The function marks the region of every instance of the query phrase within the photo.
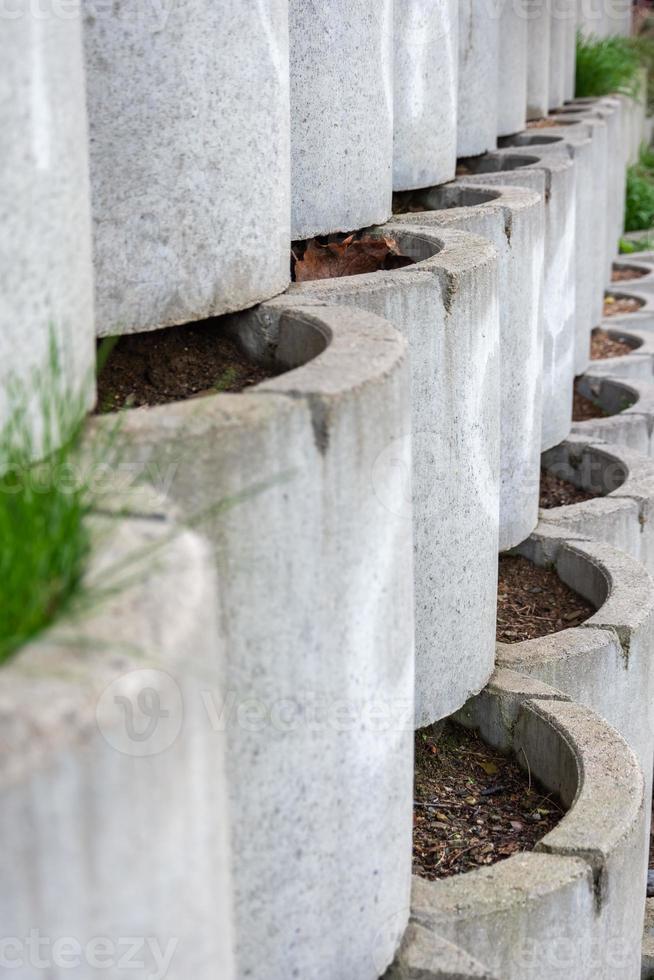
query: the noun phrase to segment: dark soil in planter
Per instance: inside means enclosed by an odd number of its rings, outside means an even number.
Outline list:
[[[608,417],[608,414],[602,409],[600,405],[580,393],[575,386],[573,397],[573,421],[577,422],[600,418]]]
[[[561,125],[560,121],[546,117],[539,119],[530,121],[526,124],[528,129],[535,129],[556,127]]]
[[[631,353],[633,349],[626,341],[613,338],[604,330],[598,327],[592,331],[591,340],[591,360],[607,359]]]
[[[430,880],[448,877],[494,863],[519,852],[532,850],[536,843],[556,825],[563,813],[558,803],[520,768],[515,759],[489,747],[477,735],[448,720],[443,729],[438,725],[416,732],[415,794],[413,844],[413,872]]]
[[[250,362],[224,334],[224,326],[217,319],[200,323],[123,336],[116,342],[98,379],[97,414],[115,411],[125,407],[153,406],[184,400],[202,393],[237,392],[271,377],[273,373]]]
[[[608,317],[636,312],[644,305],[641,301],[635,298],[614,296],[611,294],[607,294],[604,299],[603,316]]]
[[[414,260],[402,252],[396,240],[391,237],[370,235],[363,230],[348,235],[340,234],[321,236],[309,240],[293,242],[291,254],[291,278],[293,282],[303,282],[360,275],[384,270],[388,271],[415,264]]]
[[[639,268],[631,267],[627,267],[614,265],[612,268],[612,272],[611,281],[616,282],[626,281],[641,278],[647,275],[647,271]]]
[[[499,562],[497,638],[500,642],[513,643],[548,635],[579,625],[595,613],[594,607],[565,584],[553,570],[539,566],[521,556],[502,555]]]
[[[581,502],[594,498],[596,495],[581,489],[569,482],[561,479],[545,469],[541,469],[539,506],[544,509],[549,509]]]

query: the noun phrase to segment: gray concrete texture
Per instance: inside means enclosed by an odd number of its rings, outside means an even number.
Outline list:
[[[586,501],[540,510],[540,525],[558,527],[569,537],[582,537],[604,542],[627,553],[641,562],[650,574],[654,574],[654,463],[651,459],[625,447],[590,441],[582,436],[572,436],[543,455],[542,464],[545,469],[579,488],[598,495]]]
[[[468,231],[491,241],[498,252],[499,286],[501,418],[501,465],[499,549],[505,550],[519,544],[536,526],[540,455],[540,434],[542,411],[542,322],[540,316],[544,242],[544,203],[542,195],[532,190],[492,185],[487,189],[466,185],[466,177],[455,182],[428,190],[411,198],[412,209],[421,206],[426,210],[395,218],[408,225],[436,225]]]
[[[579,29],[585,37],[593,36],[602,38],[614,35],[629,35],[631,31],[631,14],[632,6],[629,0],[577,0],[577,23]]]
[[[462,157],[478,155],[496,147],[499,112],[499,81],[500,19],[494,6],[481,0],[459,0],[459,43],[457,120],[457,156]]]
[[[455,173],[457,151],[458,11],[456,0],[436,3],[431,0],[403,0],[394,4],[394,33],[395,43],[394,76],[394,130],[393,189],[399,191],[436,185],[452,179]]]
[[[121,5],[98,5],[89,0],[83,4],[91,162],[97,330],[99,336],[147,331],[245,308],[283,291],[289,281],[290,209],[289,167],[289,93],[287,0],[271,0],[266,4],[244,0],[219,0],[208,8],[197,0],[181,0],[155,15],[141,4],[127,12]]]
[[[255,318],[235,315],[229,330],[245,351],[282,374],[240,394],[223,394],[126,412],[120,432],[122,457],[139,472],[155,464],[169,482],[168,495],[204,532],[214,547],[219,574],[215,594],[226,656],[225,687],[231,700],[215,708],[226,727],[238,976],[269,980],[291,975],[326,980],[339,976],[374,980],[391,963],[407,921],[394,914],[408,904],[410,887],[414,692],[410,410],[406,341],[384,320],[353,309],[294,307],[289,299],[263,304]]]
[[[620,735],[592,710],[567,701],[564,694],[530,678],[500,668],[487,688],[458,714],[459,720],[505,751],[515,752],[517,760],[570,808],[558,825],[537,844],[534,852],[515,855],[495,865],[436,882],[414,878],[411,915],[414,924],[458,946],[503,980],[578,978],[582,980],[633,980],[638,959],[645,885],[646,812],[644,783],[636,758]]]
[[[549,0],[527,0],[524,10],[528,13],[527,26],[527,104],[526,115],[529,120],[542,118],[547,115],[549,107],[550,45],[550,35],[551,19],[549,5]]]
[[[393,0],[289,0],[290,39],[292,239],[304,239],[327,233],[353,230],[389,218],[391,211],[393,175]]]
[[[503,136],[515,133],[523,129],[526,123],[527,99],[528,45],[528,23],[523,6],[509,0],[501,6],[499,25],[498,84],[498,112],[497,135]]]
[[[383,316],[399,330],[409,342],[411,366],[413,465],[416,637],[416,727],[422,727],[450,714],[484,685],[492,669],[499,518],[500,442],[500,352],[497,254],[490,241],[460,231],[390,222],[374,232],[395,238],[403,252],[417,261],[404,269],[292,285],[287,295],[293,302],[353,306]],[[469,621],[475,622],[474,640],[469,632]]]
[[[65,390],[65,402],[80,401],[82,411],[91,405],[94,396],[95,360],[88,156],[80,20],[75,8],[64,18],[32,16],[28,0],[21,0],[3,20],[1,45],[3,68],[0,83],[0,123],[3,134],[3,151],[0,157],[0,220],[3,232],[0,247],[0,425],[4,425],[17,406],[9,394],[10,382],[20,390],[29,410],[37,452],[42,447],[44,414],[39,396],[58,381]],[[49,369],[51,340],[57,345],[59,368],[56,380]]]
[[[0,864],[5,887],[0,903],[3,936],[16,938],[20,948],[7,951],[7,972],[31,980],[48,976],[54,978],[123,976],[130,949],[142,964],[138,976],[167,976],[233,980],[233,902],[228,853],[228,816],[223,734],[210,726],[202,698],[206,691],[219,703],[223,695],[223,655],[215,599],[215,570],[208,546],[195,532],[180,529],[161,506],[131,514],[131,498],[122,497],[123,514],[93,516],[93,548],[85,587],[88,603],[67,614],[3,665],[0,686],[0,795],[0,821],[4,842]],[[35,932],[44,942],[35,957],[20,943]]]
[[[545,236],[542,316],[543,320],[543,415],[540,447],[545,450],[561,441],[570,431],[572,408],[572,382],[574,377],[576,289],[575,235],[576,225],[576,176],[574,160],[563,156],[536,152],[537,148],[510,147],[487,154],[476,161],[466,161],[474,172],[475,183],[523,186],[545,194]]]
[[[550,54],[549,77],[549,109],[559,108],[572,94],[571,85],[572,67],[574,63],[574,53],[572,46],[576,31],[575,14],[575,0],[550,0]]]

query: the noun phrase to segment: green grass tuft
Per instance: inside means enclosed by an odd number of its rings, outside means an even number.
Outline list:
[[[615,93],[619,93],[637,97],[639,93],[639,80],[638,73],[642,63],[639,53],[627,38],[616,36],[604,38],[591,37],[587,38],[577,34],[577,49],[575,93],[577,97],[598,97]]]
[[[624,231],[630,232],[650,229],[654,224],[654,184],[649,176],[638,165],[627,168],[627,177]]]

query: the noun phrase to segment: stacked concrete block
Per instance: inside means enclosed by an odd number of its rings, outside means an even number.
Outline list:
[[[527,17],[527,119],[538,119],[547,115],[549,107],[550,43],[551,20],[549,0],[528,0],[525,9]]]
[[[488,687],[459,713],[459,720],[478,731],[491,744],[515,754],[517,760],[570,808],[558,825],[537,844],[533,852],[514,855],[497,864],[435,882],[414,878],[411,913],[413,925],[457,946],[483,966],[470,976],[497,976],[507,980],[564,980],[573,976],[577,980],[633,980],[638,974],[645,882],[645,858],[647,843],[647,808],[644,781],[635,756],[623,738],[594,711],[568,701],[565,695],[541,682],[508,670],[497,670]]]
[[[600,372],[590,371],[578,379],[576,385],[580,394],[598,404],[606,416],[573,423],[572,432],[585,437],[625,446],[646,455],[654,455],[652,436],[654,429],[654,385],[651,380],[642,380],[637,377],[620,378],[616,376],[606,376]]]
[[[228,850],[228,810],[224,763],[225,735],[209,723],[202,698],[206,693],[219,702],[227,693],[222,685],[223,657],[215,599],[215,571],[207,545],[197,534],[179,529],[159,503],[145,510],[141,494],[137,502],[122,496],[119,516],[93,517],[94,546],[86,583],[88,602],[83,613],[64,617],[2,666],[1,681],[0,819],[4,843],[0,865],[5,885],[0,905],[3,934],[13,940],[3,953],[8,970],[27,980],[43,977],[121,975],[140,962],[139,975],[192,977],[234,979],[232,896]]]
[[[475,171],[475,183],[507,184],[531,188],[543,194],[545,201],[545,247],[542,315],[543,320],[543,412],[541,447],[544,451],[562,440],[570,431],[572,411],[572,383],[574,379],[576,278],[575,247],[576,213],[576,175],[573,159],[535,152],[537,148],[515,147],[497,151],[470,163],[470,169]]]
[[[43,434],[43,410],[38,395],[51,398],[55,381],[65,388],[64,401],[78,400],[82,411],[91,404],[94,392],[94,344],[91,239],[87,138],[79,9],[73,4],[66,17],[35,17],[28,2],[19,2],[3,20],[1,46],[3,68],[0,84],[0,121],[4,138],[0,164],[0,220],[2,228],[0,251],[0,425],[4,425],[15,406],[7,395],[11,381],[30,406],[37,449]],[[49,371],[51,344],[56,344],[59,368],[54,379]]]
[[[459,0],[459,31],[457,155],[461,157],[480,155],[496,146],[499,112],[499,84],[500,18],[495,8],[479,0]]]
[[[559,527],[567,538],[583,537],[603,542],[621,550],[642,562],[650,574],[654,573],[654,463],[651,459],[624,447],[591,441],[581,436],[572,436],[543,455],[543,467],[554,475],[596,495],[586,501],[540,510],[540,522],[543,527]]]
[[[550,8],[550,53],[549,76],[549,96],[548,100],[549,108],[553,109],[562,105],[569,96],[570,58],[570,37],[574,35],[574,12],[573,0],[552,0]]]
[[[528,56],[528,24],[523,7],[510,2],[502,5],[499,23],[498,86],[498,137],[515,133],[523,129],[526,123]]]
[[[456,182],[411,196],[412,213],[396,220],[408,224],[462,229],[490,240],[498,251],[499,287],[501,407],[501,463],[499,548],[505,550],[521,542],[535,527],[537,520],[542,404],[542,326],[541,317],[544,235],[544,203],[542,194],[521,188],[495,186],[485,189],[466,185],[466,178],[461,178]]]
[[[585,127],[574,125],[548,128],[545,132],[525,132],[503,142],[503,145],[529,147],[536,152],[545,154],[568,155],[574,160],[576,172],[576,207],[575,252],[576,277],[575,290],[575,374],[581,374],[588,365],[591,331],[599,322],[603,298],[599,270],[604,269],[604,235],[597,235],[596,214],[597,192],[605,193],[606,159],[600,141],[594,142]]]
[[[374,980],[392,960],[406,922],[395,912],[408,904],[411,858],[412,760],[414,702],[413,605],[409,378],[405,340],[382,319],[351,309],[305,308],[284,297],[259,306],[254,314],[233,317],[229,333],[255,360],[282,374],[244,392],[127,411],[121,432],[124,460],[138,471],[155,463],[170,479],[169,494],[186,516],[198,518],[215,549],[219,580],[212,600],[218,607],[226,649],[225,686],[230,698],[210,705],[213,721],[226,727],[239,977],[313,976],[318,980],[353,976]]]
[[[291,160],[292,238],[303,239],[333,232],[354,230],[390,217],[393,179],[393,0],[290,0]],[[432,41],[424,55],[428,67],[434,49]],[[428,16],[425,31],[433,23]],[[417,39],[426,37],[417,29]]]
[[[589,369],[594,376],[613,376],[624,379],[633,378],[651,382],[654,378],[654,328],[654,324],[651,319],[640,321],[635,326],[628,316],[622,317],[608,317],[602,324],[602,328],[610,338],[627,344],[632,348],[629,352],[618,356],[592,361]]]
[[[405,0],[394,5],[395,65],[394,74],[394,128],[393,189],[400,191],[439,184],[453,178],[456,165],[457,145],[458,7],[456,0],[448,0],[444,3],[434,3],[430,0]]]
[[[145,331],[242,309],[282,291],[289,281],[289,133],[287,0],[255,5],[244,0],[221,0],[207,8],[197,0],[187,0],[162,9],[156,19],[140,8],[129,12],[116,4],[99,7],[88,0],[84,29],[90,137],[96,285],[97,333],[103,335]]]
[[[485,684],[493,665],[499,517],[500,445],[500,360],[497,255],[491,242],[461,231],[390,223],[374,233],[394,238],[403,252],[417,263],[404,269],[291,285],[288,295],[297,302],[354,306],[384,316],[405,335],[410,345],[412,372],[413,503],[414,507],[416,642],[416,728],[449,715]],[[469,631],[469,622],[475,622],[474,640]]]

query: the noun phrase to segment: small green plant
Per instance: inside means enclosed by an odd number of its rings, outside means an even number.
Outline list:
[[[592,36],[586,39],[578,32],[577,39],[575,92],[577,97],[597,97],[614,93],[619,93],[637,97],[640,89],[638,72],[641,66],[641,57],[627,38],[616,36],[600,38]]]
[[[632,254],[644,251],[649,251],[654,250],[654,239],[646,238],[631,240],[623,238],[620,241],[619,250],[621,254]]]
[[[654,226],[654,182],[636,165],[628,168],[627,177],[624,230],[628,232],[646,230]]]
[[[83,397],[71,395],[64,380],[55,340],[51,337],[49,361],[45,368],[35,372],[29,388],[38,395],[31,397],[13,378],[7,386],[6,420],[0,431],[0,580],[2,587],[0,602],[0,662],[47,625],[62,611],[80,584],[89,550],[89,536],[85,520],[91,505],[91,496],[83,481],[79,481],[76,460],[79,451],[85,405]]]

